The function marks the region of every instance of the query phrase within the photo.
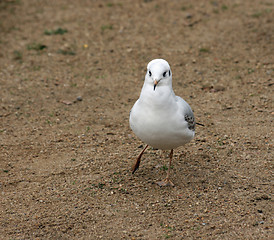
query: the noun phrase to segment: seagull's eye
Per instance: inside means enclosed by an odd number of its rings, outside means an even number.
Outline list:
[[[151,71],[149,71],[149,75],[151,78],[152,74]]]
[[[166,73],[168,72],[164,72],[163,75],[163,77],[166,77]]]

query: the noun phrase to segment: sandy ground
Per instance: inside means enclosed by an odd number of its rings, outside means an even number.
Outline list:
[[[167,1],[163,0],[113,1],[62,0],[58,1],[26,0],[0,0],[0,181],[1,196],[0,233],[1,239],[270,239],[273,233],[273,171],[273,73],[274,31],[273,16],[274,4],[272,0],[248,1]],[[206,127],[197,127],[195,139],[190,143],[175,150],[172,177],[175,187],[160,187],[154,183],[165,177],[168,160],[167,154],[150,148],[144,155],[143,161],[138,171],[132,176],[130,169],[143,144],[130,129],[128,121],[130,109],[138,98],[143,82],[147,63],[154,58],[164,58],[170,63],[173,73],[173,85],[175,93],[188,101],[194,111],[197,121],[202,122]]]

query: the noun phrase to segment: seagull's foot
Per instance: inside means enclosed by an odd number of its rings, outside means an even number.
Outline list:
[[[163,186],[169,186],[173,187],[174,185],[170,179],[168,178],[166,178],[166,179],[162,181],[156,182],[156,184],[162,187]]]

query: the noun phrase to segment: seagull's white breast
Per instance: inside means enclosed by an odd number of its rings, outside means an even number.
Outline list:
[[[136,102],[133,107],[130,114],[130,126],[136,135],[145,143],[155,148],[166,150],[175,148],[185,144],[191,140],[194,136],[194,131],[188,129],[188,124],[185,120],[185,113],[184,109],[189,105],[183,100],[179,102],[173,91],[169,86],[164,86],[160,87],[154,91],[152,90],[151,86],[144,86],[140,97]]]

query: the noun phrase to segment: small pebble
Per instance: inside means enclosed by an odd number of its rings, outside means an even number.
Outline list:
[[[72,103],[72,102],[67,100],[64,100],[60,102],[66,105],[71,105]]]
[[[186,14],[186,19],[191,19],[192,17],[193,16],[189,13]]]
[[[76,101],[82,101],[82,97],[80,96],[79,95],[76,99],[78,100]]]
[[[221,85],[217,85],[215,86],[214,87],[214,91],[216,92],[220,91],[224,91],[225,89],[225,87]]]

